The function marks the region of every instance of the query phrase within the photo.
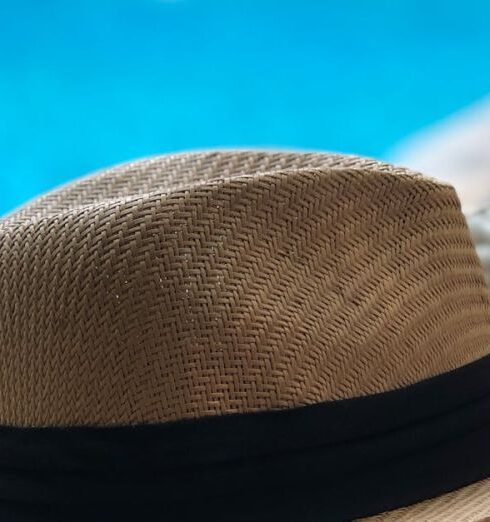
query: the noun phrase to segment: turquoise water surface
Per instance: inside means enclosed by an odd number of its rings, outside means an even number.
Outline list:
[[[388,0],[305,1],[145,0],[0,0],[0,213],[4,213],[37,194],[94,169],[146,155],[199,148],[245,146],[327,149],[387,158],[393,146],[408,135],[478,99],[490,92],[490,1]]]

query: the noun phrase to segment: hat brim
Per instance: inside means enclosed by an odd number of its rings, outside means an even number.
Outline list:
[[[481,522],[490,521],[490,478],[483,480],[447,494],[406,507],[359,520],[365,522]]]

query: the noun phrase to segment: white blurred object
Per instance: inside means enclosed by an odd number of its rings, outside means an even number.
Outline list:
[[[486,272],[488,281],[490,282],[490,209],[486,209],[468,216],[468,222],[473,234],[475,241],[478,253],[481,259]]]
[[[490,207],[490,97],[489,97],[429,128],[403,143],[394,150],[392,156],[393,161],[433,177],[441,179],[454,185],[460,197],[464,210],[468,213],[474,212],[484,208]]]
[[[451,183],[457,190],[474,236],[478,251],[490,280],[490,96],[467,109],[456,114],[411,138],[394,150],[391,158],[394,162]]]

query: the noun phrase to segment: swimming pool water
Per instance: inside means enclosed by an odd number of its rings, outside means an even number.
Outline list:
[[[199,148],[249,146],[334,150],[388,158],[392,147],[404,137],[487,94],[490,89],[490,3],[486,0],[449,1],[391,0],[301,1],[275,0],[238,1],[212,0],[81,0],[77,3],[58,0],[0,0],[0,215],[37,194],[94,169],[146,155]]]

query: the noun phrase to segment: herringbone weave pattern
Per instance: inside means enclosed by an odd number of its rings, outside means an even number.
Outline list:
[[[333,155],[249,152],[178,154],[127,164],[79,181],[35,201],[0,222],[0,423],[18,425],[101,425],[167,421],[187,417],[282,408],[379,392],[400,387],[468,363],[490,353],[490,303],[482,272],[455,192],[448,186],[374,161]]]

